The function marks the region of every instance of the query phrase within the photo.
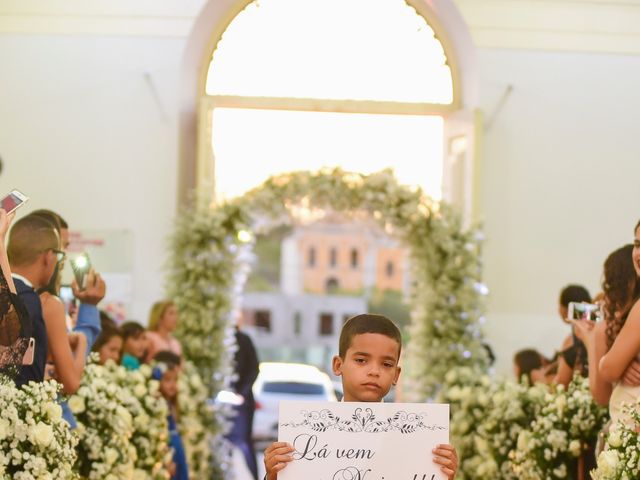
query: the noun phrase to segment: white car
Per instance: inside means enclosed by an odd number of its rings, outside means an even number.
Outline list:
[[[253,386],[253,391],[256,402],[256,409],[253,424],[253,437],[257,449],[276,440],[278,433],[279,402],[283,400],[302,401],[337,401],[332,382],[328,375],[314,366],[303,364],[262,362],[260,366],[260,372]]]

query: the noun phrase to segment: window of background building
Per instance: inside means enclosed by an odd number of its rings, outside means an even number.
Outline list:
[[[326,292],[329,293],[336,293],[339,288],[339,282],[336,278],[332,277],[326,280]]]
[[[333,246],[330,250],[330,266],[332,267],[336,267],[337,265],[337,249],[334,247]]]
[[[392,261],[388,261],[386,265],[386,273],[387,277],[393,277],[394,273],[394,265]]]
[[[268,310],[257,310],[254,317],[255,321],[255,326],[256,328],[267,332],[271,332],[271,312]]]
[[[358,268],[359,264],[359,254],[357,249],[353,248],[350,255],[351,259],[351,267],[355,269]]]
[[[316,251],[314,247],[311,247],[308,252],[308,267],[314,267],[316,262]]]
[[[320,313],[320,329],[319,334],[325,336],[329,335],[333,335],[334,330],[333,327],[333,314],[329,313]]]

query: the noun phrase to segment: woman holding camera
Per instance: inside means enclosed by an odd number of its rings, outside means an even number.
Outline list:
[[[630,366],[636,361],[640,352],[640,264],[640,222],[636,227],[634,244],[625,246],[613,252],[607,259],[604,266],[604,279],[603,283],[605,322],[594,324],[587,321],[575,321],[576,333],[584,340],[589,356],[589,374],[591,390],[595,400],[602,405],[608,404],[613,423],[622,416],[622,403],[631,401],[635,402],[640,396],[640,386],[625,374]]]

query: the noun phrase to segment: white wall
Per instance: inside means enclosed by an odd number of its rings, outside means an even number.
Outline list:
[[[640,217],[640,152],[638,148],[638,126],[640,122],[640,97],[634,93],[640,81],[640,57],[635,56],[496,50],[481,50],[479,54],[480,92],[485,119],[489,120],[506,86],[513,85],[513,91],[484,134],[482,186],[482,208],[487,239],[484,252],[485,278],[491,290],[488,336],[500,357],[501,370],[509,370],[512,354],[521,347],[534,346],[549,354],[560,345],[568,330],[556,315],[559,290],[570,282],[584,283],[594,295],[598,291],[603,261],[612,250],[632,241],[633,228]]]
[[[176,113],[183,39],[85,36],[45,36],[0,34],[0,57],[2,61],[0,80],[0,151],[5,167],[0,178],[0,192],[17,187],[32,198],[20,215],[37,208],[50,208],[62,214],[73,229],[128,229],[134,233],[134,303],[131,317],[145,322],[150,304],[162,296],[164,279],[162,267],[167,257],[166,240],[171,228],[176,206],[177,139]],[[158,94],[157,101],[144,74],[149,74]]]

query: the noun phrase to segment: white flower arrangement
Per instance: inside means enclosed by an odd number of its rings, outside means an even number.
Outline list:
[[[412,320],[406,370],[412,381],[409,385],[416,400],[434,396],[451,365],[469,365],[484,371],[488,366],[488,356],[482,345],[483,299],[487,291],[480,281],[481,267],[479,256],[481,236],[475,229],[464,229],[459,214],[445,204],[432,202],[417,189],[399,184],[390,169],[368,175],[346,172],[337,168],[311,172],[293,172],[269,178],[263,185],[228,203],[213,207],[206,198],[180,216],[172,242],[172,255],[168,295],[174,299],[181,313],[177,334],[183,345],[185,357],[194,362],[208,386],[210,398],[214,398],[232,372],[229,346],[233,344],[230,313],[239,231],[252,229],[254,224],[267,218],[280,221],[291,216],[290,209],[300,204],[339,211],[366,211],[383,226],[391,228],[396,236],[408,246],[411,252],[412,304]],[[224,423],[221,417],[213,428],[216,435],[221,435]]]
[[[180,413],[178,427],[185,448],[190,477],[195,479],[204,478],[212,478],[211,438],[207,426],[213,419],[213,413],[207,403],[207,389],[195,367],[191,362],[184,361],[180,373],[178,387],[178,409]]]
[[[133,431],[133,419],[123,403],[129,393],[114,382],[111,372],[106,368],[95,363],[89,363],[85,368],[80,388],[67,402],[78,423],[77,433],[79,438],[77,470],[82,477],[92,480],[107,479],[129,479],[133,476],[136,452],[131,442]]]
[[[21,480],[40,479],[44,480],[65,479],[76,479],[78,475],[72,470],[77,457],[75,449],[77,440],[71,431],[68,424],[62,417],[62,410],[56,399],[61,386],[53,381],[31,383],[18,389],[10,379],[0,376],[0,478],[4,480]]]
[[[593,480],[632,480],[640,477],[640,434],[636,429],[640,422],[640,405],[636,403],[625,406],[623,411],[627,417],[619,419],[617,423],[612,425],[607,436],[605,450],[600,453],[597,460],[597,468],[591,473]]]
[[[169,447],[168,426],[167,418],[168,414],[168,407],[166,402],[159,392],[159,381],[152,378],[152,368],[144,363],[139,370],[130,371],[109,361],[105,367],[108,372],[112,382],[123,390],[125,394],[122,400],[122,405],[128,412],[132,420],[133,432],[131,438],[131,443],[136,453],[133,476],[134,480],[168,480],[170,476],[167,467],[171,459],[171,451]]]
[[[482,373],[469,367],[461,367],[450,370],[445,376],[445,384],[438,397],[437,401],[451,404],[451,431],[452,443],[456,446],[460,460],[458,475],[461,480],[493,480],[498,479],[509,480],[518,478],[514,473],[509,454],[516,446],[519,433],[529,425],[536,416],[541,407],[541,399],[547,391],[544,386],[531,387],[509,381],[494,381]]]
[[[510,455],[518,479],[527,480],[545,480],[551,478],[572,478],[570,467],[583,452],[587,445],[595,440],[607,417],[606,409],[596,406],[589,390],[588,379],[576,376],[567,389],[559,385],[555,392],[551,391],[545,394],[542,408],[528,430],[522,430],[519,434],[516,448]]]

